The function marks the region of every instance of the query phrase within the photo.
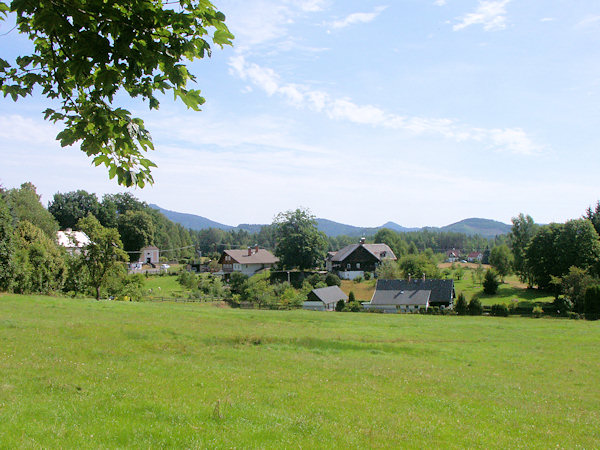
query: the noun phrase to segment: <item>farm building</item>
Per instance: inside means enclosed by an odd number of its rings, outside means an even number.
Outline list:
[[[420,279],[410,280],[377,280],[376,289],[370,302],[364,305],[366,309],[377,309],[386,312],[407,312],[429,307],[436,306],[442,308],[447,308],[452,307],[455,296],[454,283],[452,279],[448,280],[430,279]]]
[[[222,265],[222,271],[216,273],[227,276],[233,272],[240,272],[246,275],[251,276],[261,271],[272,267],[279,262],[279,258],[275,257],[272,253],[265,249],[260,249],[257,244],[255,247],[250,247],[246,250],[237,249],[225,250],[222,254],[218,262]]]
[[[337,303],[340,300],[348,301],[348,296],[337,286],[331,286],[314,289],[307,295],[307,301],[303,303],[303,309],[323,311],[330,311],[334,310]]]
[[[160,252],[158,248],[154,246],[147,246],[140,249],[140,255],[139,262],[146,264],[150,264],[154,265],[159,263]]]
[[[385,244],[366,244],[363,237],[359,244],[352,244],[345,247],[337,252],[328,254],[326,265],[327,270],[331,272],[336,272],[340,278],[347,279],[353,279],[359,276],[363,276],[365,272],[373,272],[384,259],[396,260],[397,258],[389,246]]]

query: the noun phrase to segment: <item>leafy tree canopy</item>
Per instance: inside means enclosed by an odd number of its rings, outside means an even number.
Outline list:
[[[86,217],[90,213],[97,217],[100,209],[100,205],[95,194],[90,194],[84,190],[80,190],[64,193],[56,193],[52,202],[48,205],[48,210],[58,222],[61,229],[70,228],[74,228],[79,219]]]
[[[39,228],[45,233],[48,238],[55,240],[58,229],[58,224],[50,212],[43,207],[40,201],[40,197],[36,191],[36,187],[31,183],[27,182],[22,184],[20,188],[11,189],[5,192],[4,195],[15,223],[22,221],[27,221]]]
[[[284,268],[295,268],[304,269],[313,268],[322,261],[327,248],[327,243],[325,235],[318,230],[315,218],[308,210],[297,209],[294,211],[290,211],[279,213],[275,218],[273,224],[275,228],[275,233],[277,241],[277,246],[275,250],[276,255],[280,258],[281,263]]]
[[[112,104],[116,94],[123,92],[147,102],[150,109],[159,109],[157,94],[170,91],[189,108],[197,111],[204,102],[199,90],[186,87],[196,79],[182,62],[210,56],[210,42],[219,46],[230,45],[233,37],[225,25],[225,16],[206,0],[181,0],[174,2],[159,0],[117,1],[93,0],[0,1],[0,20],[14,16],[17,29],[32,41],[34,49],[30,55],[23,55],[10,62],[0,58],[0,92],[14,100],[31,95],[37,87],[44,96],[57,103],[56,109],[47,108],[44,112],[45,118],[54,122],[62,122],[64,128],[56,137],[64,147],[80,142],[81,150],[91,157],[96,166],[103,164],[108,168],[110,179],[116,177],[119,184],[140,187],[153,182],[151,168],[156,165],[145,157],[145,152],[154,148],[151,137],[140,118],[132,117],[130,111]]]

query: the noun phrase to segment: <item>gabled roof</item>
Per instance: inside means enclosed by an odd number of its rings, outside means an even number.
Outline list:
[[[159,250],[159,248],[153,245],[149,245],[151,246],[146,246],[141,248],[140,251],[141,252],[145,251],[146,250]]]
[[[80,231],[74,231],[67,229],[66,231],[57,231],[57,243],[61,246],[68,248],[82,248],[90,244],[90,239],[84,232]]]
[[[336,253],[331,259],[332,261],[337,262],[342,262],[350,255],[360,247],[362,247],[374,256],[377,260],[381,261],[383,259],[391,259],[396,260],[396,256],[388,245],[379,243],[380,244],[351,244],[345,247]]]
[[[409,290],[405,291],[391,290],[380,290],[376,290],[370,303],[373,305],[408,305],[427,306],[430,298],[431,292],[430,290]]]
[[[477,252],[472,252],[468,254],[468,257],[472,258],[474,257],[478,257],[478,256],[482,255],[482,252],[475,251]]]
[[[313,289],[309,294],[309,299],[318,300],[326,304],[336,303],[340,300],[348,301],[348,296],[337,286],[331,286],[327,287]]]
[[[251,254],[248,256],[248,250],[240,249],[225,250],[222,255],[219,263],[223,263],[225,254],[226,255],[230,256],[233,261],[240,264],[274,264],[279,262],[279,258],[275,257],[272,253],[264,249],[257,249],[252,248]]]
[[[420,279],[410,280],[377,280],[375,295],[379,291],[419,291],[423,290],[432,292],[429,298],[429,303],[446,303],[451,302],[454,297],[454,281],[451,279],[444,280],[436,279],[428,279],[424,280]]]

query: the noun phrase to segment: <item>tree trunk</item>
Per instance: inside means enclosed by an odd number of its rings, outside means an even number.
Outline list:
[[[100,286],[96,286],[96,300],[99,301],[100,299]]]

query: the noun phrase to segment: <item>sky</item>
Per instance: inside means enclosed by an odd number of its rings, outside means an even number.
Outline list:
[[[123,106],[144,119],[156,146],[149,156],[156,164],[154,186],[129,191],[142,200],[172,210],[200,215],[225,224],[270,223],[278,212],[307,207],[315,216],[358,226],[378,226],[388,221],[411,227],[445,225],[474,216],[507,222],[520,213],[530,214],[537,223],[561,222],[581,216],[600,196],[600,2],[585,0],[337,0],[213,0],[235,37],[234,46],[214,49],[212,57],[189,64],[206,101],[199,113],[168,97],[162,97],[160,111],[149,111],[145,104],[121,98]],[[83,189],[98,195],[123,191],[101,166],[96,168],[76,146],[63,149],[54,139],[60,128],[43,120],[42,112],[50,103],[37,94],[22,101],[0,98],[0,184],[9,189],[31,180],[46,205],[55,193]],[[9,21],[0,23],[0,57],[10,60],[30,47]]]

